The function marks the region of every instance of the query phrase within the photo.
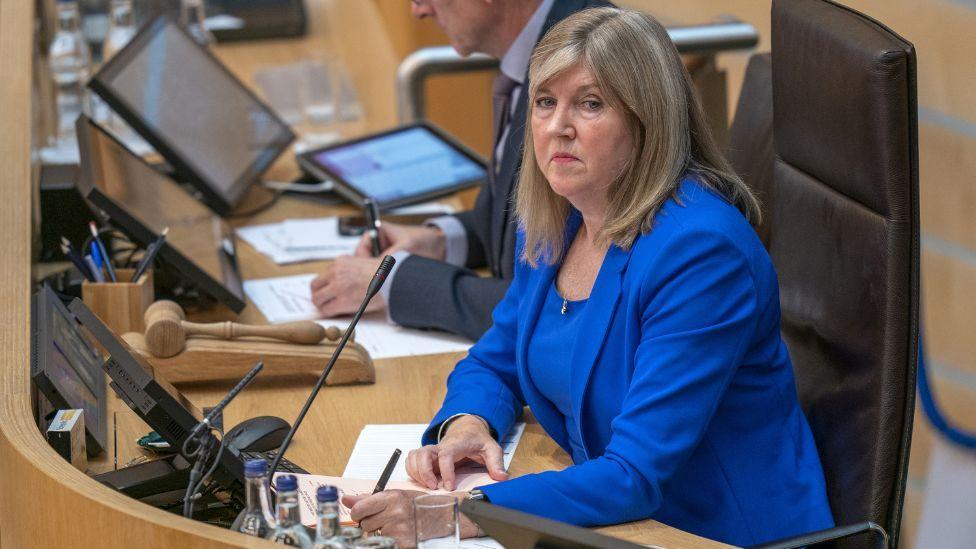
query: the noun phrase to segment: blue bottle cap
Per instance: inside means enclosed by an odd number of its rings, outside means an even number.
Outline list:
[[[278,492],[293,491],[297,491],[297,478],[293,475],[281,475],[276,480],[276,487]]]
[[[319,486],[316,493],[317,502],[321,503],[330,502],[338,501],[338,489],[334,486],[329,485]]]
[[[266,475],[268,470],[268,464],[266,460],[258,458],[260,459],[251,459],[246,461],[245,466],[245,476],[250,477],[258,477]]]

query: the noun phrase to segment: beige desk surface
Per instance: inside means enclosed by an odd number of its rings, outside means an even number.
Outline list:
[[[0,134],[0,159],[5,167],[4,201],[0,202],[0,233],[6,235],[5,266],[0,275],[0,427],[0,547],[192,547],[269,546],[264,542],[191,521],[148,507],[105,488],[63,462],[45,443],[32,418],[27,375],[29,359],[29,328],[31,192],[29,154],[31,2],[0,0],[0,113],[5,129]],[[376,360],[377,382],[372,385],[325,388],[318,397],[287,457],[315,473],[340,475],[361,428],[368,423],[420,423],[428,421],[443,399],[445,378],[461,354]],[[346,60],[367,114],[366,120],[340,128],[345,137],[394,125],[393,75],[397,61],[373,2],[320,0],[310,2],[311,35],[306,39],[220,46],[216,53],[247,83],[258,68],[331,53]],[[249,417],[271,414],[291,420],[296,416],[310,388],[308,381],[259,378],[225,410],[225,424],[230,426]],[[511,467],[514,475],[568,466],[570,460],[529,417],[530,422]],[[724,546],[649,520],[603,529],[607,534],[668,547],[717,547]],[[119,431],[118,467],[140,455],[132,441],[147,429],[112,393],[109,448],[115,445],[115,429]],[[323,262],[279,267],[247,245],[239,243],[239,261],[244,279],[300,273],[323,268]],[[285,197],[271,209],[237,224],[355,212],[349,207],[326,207]],[[218,402],[232,383],[183,385],[179,388],[198,408]],[[271,179],[287,179],[298,173],[292,161],[285,157],[268,173]],[[106,470],[117,466],[112,453],[90,463],[93,470]],[[250,304],[238,320],[249,322],[265,322],[259,312]],[[268,198],[265,193],[256,190],[245,202],[244,209]],[[471,203],[471,194],[453,199],[456,207]],[[202,317],[230,317],[229,311],[217,309]]]

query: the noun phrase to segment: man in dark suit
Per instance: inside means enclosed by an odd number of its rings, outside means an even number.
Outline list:
[[[461,56],[481,51],[500,59],[500,71],[493,84],[494,142],[487,185],[480,191],[472,210],[429,220],[425,227],[410,227],[389,223],[382,224],[381,243],[385,253],[397,257],[397,265],[380,294],[370,304],[370,310],[387,309],[391,320],[402,326],[439,329],[477,339],[491,326],[491,312],[504,295],[514,274],[516,228],[512,221],[511,204],[521,162],[528,103],[528,64],[533,47],[552,26],[571,14],[586,8],[611,5],[603,0],[411,0],[414,17],[433,17]],[[380,260],[370,257],[369,246],[364,239],[354,257],[340,257],[312,282],[313,302],[326,317],[354,313]],[[470,269],[488,267],[491,277],[482,277]]]

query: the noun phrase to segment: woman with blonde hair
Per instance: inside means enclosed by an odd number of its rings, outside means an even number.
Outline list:
[[[759,220],[758,202],[721,155],[711,137],[688,74],[662,25],[640,12],[601,8],[575,14],[552,29],[534,50],[529,71],[530,124],[515,207],[520,231],[515,280],[493,314],[493,325],[449,376],[446,400],[424,436],[424,447],[407,456],[408,474],[428,488],[454,489],[454,464],[469,458],[484,464],[497,483],[480,487],[473,494],[492,503],[579,525],[604,525],[649,518],[710,538],[739,545],[755,544],[833,526],[816,446],[796,394],[790,359],[779,332],[780,314],[776,276],[770,259],[748,222]],[[527,406],[547,433],[571,455],[574,465],[564,469],[507,479],[498,442]],[[364,528],[414,542],[408,504],[417,492],[393,492],[347,501]],[[463,532],[471,536],[477,529],[464,518]]]

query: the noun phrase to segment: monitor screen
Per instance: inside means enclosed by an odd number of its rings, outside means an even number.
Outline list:
[[[32,380],[53,409],[83,409],[86,432],[86,450],[91,457],[99,454],[106,446],[106,431],[105,382],[101,367],[101,357],[82,334],[73,315],[66,308],[52,289],[45,284],[33,298],[32,325]]]
[[[288,126],[238,80],[208,51],[193,41],[191,37],[171,19],[162,16],[149,22],[130,43],[93,76],[89,85],[97,93],[172,164],[179,176],[197,187],[209,205],[223,215],[232,210],[249,187],[293,141],[294,135]]]
[[[102,128],[83,115],[76,124],[81,162],[79,189],[92,205],[106,214],[113,223],[144,247],[153,242],[164,228],[169,227],[167,238],[157,258],[174,268],[184,280],[238,312],[244,308],[243,289],[233,261],[226,249],[227,245],[233,247],[233,233],[221,218],[192,198],[184,189],[131,152]]]
[[[302,154],[299,159],[304,168],[311,164],[313,173],[320,171],[324,177],[334,180],[338,186],[337,190],[351,192],[356,197],[369,197],[385,208],[424,200],[478,184],[486,178],[486,170],[482,161],[471,151],[428,124],[417,124],[358,139],[353,141]]]

